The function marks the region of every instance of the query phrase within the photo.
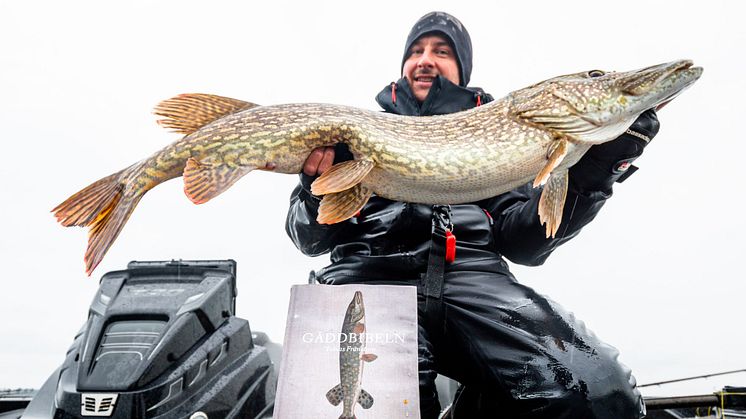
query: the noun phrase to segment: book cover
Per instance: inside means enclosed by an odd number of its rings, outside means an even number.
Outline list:
[[[417,354],[417,317],[416,288],[405,286],[361,285],[328,286],[324,285],[297,285],[292,287],[274,413],[274,419],[320,418],[342,419],[397,418],[419,418],[419,408]]]

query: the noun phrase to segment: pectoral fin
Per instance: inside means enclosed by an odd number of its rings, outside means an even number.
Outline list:
[[[253,169],[248,167],[235,166],[231,167],[223,163],[214,164],[207,162],[201,162],[193,158],[189,158],[183,172],[185,194],[194,204],[201,204],[206,202],[223,192],[231,186],[244,175]]]
[[[374,400],[372,397],[368,392],[363,389],[360,390],[360,395],[358,399],[358,403],[360,404],[363,409],[368,409],[373,406]]]
[[[331,404],[335,406],[339,405],[343,399],[343,393],[341,383],[331,389],[326,393],[326,397]]]
[[[332,224],[346,220],[354,216],[366,204],[373,192],[359,183],[351,188],[340,192],[324,195],[319,207],[317,222],[321,224]]]
[[[352,160],[339,163],[333,166],[314,181],[311,187],[312,194],[319,196],[344,191],[360,183],[375,165],[374,161],[367,159],[360,160]]]
[[[558,173],[552,173],[544,187],[540,198],[538,210],[541,223],[546,225],[546,238],[555,237],[562,219],[563,210],[567,194],[568,180],[568,170],[563,170]]]
[[[562,161],[567,154],[568,150],[568,142],[566,138],[561,138],[552,143],[552,144],[548,154],[548,160],[546,164],[537,175],[533,183],[533,187],[537,187],[545,184],[549,178],[552,172]]]
[[[361,354],[361,359],[366,362],[371,362],[377,359],[377,355],[373,354],[363,354],[362,356]]]

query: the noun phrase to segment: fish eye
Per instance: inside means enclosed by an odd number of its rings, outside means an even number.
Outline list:
[[[605,72],[601,70],[592,70],[588,72],[588,76],[592,78],[599,77],[605,75]]]

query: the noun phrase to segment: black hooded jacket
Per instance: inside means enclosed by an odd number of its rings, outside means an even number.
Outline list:
[[[318,282],[334,284],[357,282],[395,283],[419,280],[426,271],[432,236],[434,206],[393,201],[374,195],[356,217],[334,225],[320,225],[316,221],[320,199],[309,192],[314,178],[301,174],[301,184],[293,191],[285,229],[293,241],[304,254],[314,256],[330,252],[332,265],[316,272]],[[479,271],[510,275],[503,256],[515,263],[527,265],[541,265],[555,248],[576,235],[596,215],[612,190],[583,190],[574,179],[571,170],[567,197],[560,228],[555,238],[545,239],[545,227],[539,222],[538,207],[541,190],[528,184],[496,197],[468,204],[452,205],[453,232],[457,240],[455,261],[446,265],[445,270]],[[421,116],[453,113],[492,101],[492,97],[479,89],[460,87],[439,76],[421,106],[415,99],[405,78],[384,88],[375,98],[385,111],[402,115]],[[352,158],[345,145],[337,144],[334,163]],[[599,179],[584,184],[606,185],[613,174],[600,171],[595,174]]]

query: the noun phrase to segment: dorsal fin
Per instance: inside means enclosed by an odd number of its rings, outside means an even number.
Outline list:
[[[191,94],[181,94],[175,97],[160,102],[154,109],[154,114],[165,118],[157,120],[158,124],[175,132],[185,134],[190,134],[203,126],[227,115],[255,107],[260,105],[248,102],[216,95],[195,93]]]

